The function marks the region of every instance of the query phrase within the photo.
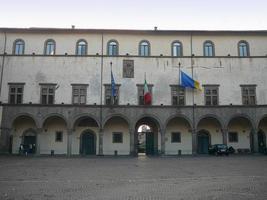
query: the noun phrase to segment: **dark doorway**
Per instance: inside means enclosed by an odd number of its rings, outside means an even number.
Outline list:
[[[94,133],[90,132],[85,132],[81,135],[80,144],[80,154],[83,155],[95,155],[96,153],[96,138]]]
[[[32,154],[34,154],[36,151],[36,136],[35,132],[34,132],[30,130],[28,131],[23,134],[23,139],[22,137],[23,142],[22,143],[24,151],[27,151],[27,153]]]
[[[261,129],[258,133],[258,141],[259,153],[264,153],[265,147],[266,149],[266,138],[265,134]]]
[[[13,135],[11,135],[9,141],[9,153],[12,154],[12,150],[13,140]]]
[[[146,153],[146,132],[138,132],[137,135],[138,135],[137,142],[137,154],[140,155],[145,155]]]
[[[146,155],[154,155],[154,133],[152,132],[146,132],[146,148],[145,146],[146,151]]]
[[[142,124],[137,128],[137,132],[138,131],[136,135],[138,136],[137,139],[137,152],[138,156],[147,155],[155,155],[157,151],[156,152],[157,146],[157,134],[155,134],[153,130],[152,127],[146,124]]]
[[[153,132],[149,131],[145,132],[138,132],[138,155],[154,155],[155,147],[155,138],[154,140],[155,134]],[[149,129],[150,131],[150,128]]]
[[[197,142],[197,150],[199,154],[208,154],[208,150],[210,142],[210,140],[209,133],[205,131],[201,131],[198,133]]]
[[[137,121],[135,126],[134,145],[134,151],[135,155],[139,156],[148,155],[158,155],[159,151],[159,142],[161,142],[160,127],[159,121],[152,117],[143,117]]]

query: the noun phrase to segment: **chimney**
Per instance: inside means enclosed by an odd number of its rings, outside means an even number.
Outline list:
[[[158,29],[158,27],[156,25],[154,28],[154,31],[157,31]]]
[[[72,25],[71,28],[74,29],[75,29],[75,25]]]

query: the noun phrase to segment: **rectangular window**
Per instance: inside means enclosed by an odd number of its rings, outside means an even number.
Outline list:
[[[228,134],[228,138],[229,142],[233,142],[232,143],[238,142],[238,133],[236,132],[229,132]]]
[[[86,104],[87,90],[88,84],[72,84],[72,100],[73,104]]]
[[[24,83],[9,83],[9,103],[12,104],[22,104],[23,102],[23,95]]]
[[[205,46],[205,54],[204,52],[205,56],[213,56],[212,47],[213,46]]]
[[[247,49],[245,46],[241,46],[239,47],[240,57],[244,57],[248,56]]]
[[[178,85],[171,85],[171,93],[172,101],[172,105],[185,105],[185,88]]]
[[[181,133],[179,132],[172,132],[171,135],[171,142],[174,143],[181,143]]]
[[[85,41],[80,41],[77,46],[77,55],[86,55],[87,53],[87,45]]]
[[[63,132],[61,131],[57,131],[55,134],[55,141],[58,142],[62,142],[63,140]]]
[[[241,85],[242,93],[242,101],[243,105],[256,105],[256,86],[254,85]]]
[[[178,42],[174,42],[172,45],[172,56],[177,57],[183,56],[182,55],[182,43],[181,43],[177,41]]]
[[[118,84],[115,85],[115,92],[113,97],[112,94],[112,89],[111,84],[107,84],[103,85],[105,86],[105,104],[108,105],[119,105],[119,89],[120,85]]]
[[[138,94],[138,105],[144,105],[144,84],[137,84]],[[148,84],[148,89],[150,94],[152,98],[152,102],[153,101],[153,97],[152,92],[153,85],[152,84]]]
[[[219,103],[219,86],[215,85],[209,86],[210,85],[205,85],[204,87],[205,101],[205,105],[218,105]]]
[[[45,51],[45,55],[55,55],[55,42],[53,41],[48,41],[46,42]]]
[[[122,132],[113,132],[113,143],[123,143],[123,136]]]
[[[140,51],[140,55],[143,56],[148,56],[149,54],[149,50],[147,45],[141,45],[140,49],[141,47]]]
[[[113,56],[117,55],[117,51],[118,53],[117,49],[117,45],[113,44],[115,45],[110,44],[108,48],[109,48],[108,51],[109,52],[108,55]]]
[[[24,43],[21,41],[20,41],[16,43],[15,46],[15,55],[20,55],[24,54]]]
[[[56,84],[40,84],[41,88],[41,104],[54,104],[55,90],[55,88]]]

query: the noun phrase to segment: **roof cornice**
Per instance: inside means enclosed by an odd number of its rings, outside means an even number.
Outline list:
[[[137,30],[131,29],[83,29],[69,28],[71,29],[65,28],[11,28],[1,28],[0,26],[0,32],[13,33],[28,33],[45,34],[49,33],[58,34],[86,34],[90,33],[95,34],[137,34],[158,35],[171,35],[182,34],[211,35],[237,35],[244,34],[248,35],[253,34],[265,35],[267,34],[267,30],[147,30],[135,29]]]

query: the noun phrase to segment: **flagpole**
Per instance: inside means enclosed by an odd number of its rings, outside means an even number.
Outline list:
[[[178,94],[177,93],[178,96],[177,102],[178,101],[177,103],[179,104],[180,88],[181,86],[181,68],[180,70],[181,66],[181,64],[179,61],[178,65],[179,71],[179,75],[178,86],[177,90]]]
[[[143,104],[145,105],[145,90],[143,89]],[[144,85],[146,83],[146,72],[144,73],[144,78],[145,80],[144,80]],[[143,87],[143,88],[145,88]]]
[[[114,97],[113,92],[112,79],[112,62],[110,62],[111,74],[111,103],[113,106],[114,102]]]
[[[179,71],[179,76],[178,85],[181,85],[181,68],[180,70],[181,66],[181,63],[179,61],[178,65]]]
[[[110,62],[111,72],[112,70],[112,64],[114,63]]]

